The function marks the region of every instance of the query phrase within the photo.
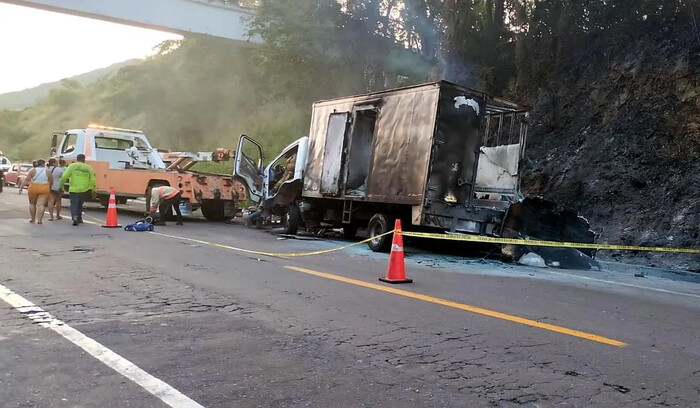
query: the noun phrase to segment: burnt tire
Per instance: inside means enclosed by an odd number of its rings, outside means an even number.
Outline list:
[[[387,233],[393,229],[392,220],[386,214],[378,213],[371,218],[368,224],[368,238],[378,236]],[[381,237],[373,239],[368,242],[368,247],[375,252],[389,252],[393,238],[391,234],[388,234]]]
[[[343,235],[344,239],[346,239],[351,240],[356,238],[358,227],[356,224],[349,224],[343,226]]]
[[[224,201],[216,200],[210,200],[203,202],[200,208],[203,215],[207,220],[212,221],[226,221],[227,219],[225,215],[224,206]]]
[[[288,207],[283,217],[282,225],[283,227],[283,233],[291,235],[296,235],[301,224],[301,213],[299,208],[296,204],[292,204],[288,206]]]

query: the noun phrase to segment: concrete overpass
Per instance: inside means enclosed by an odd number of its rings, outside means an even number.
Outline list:
[[[237,6],[234,1],[215,0],[54,0],[0,0],[0,2],[91,18],[185,35],[189,33],[204,34],[239,41],[262,42],[257,38],[248,38],[245,20],[253,14],[250,10]]]

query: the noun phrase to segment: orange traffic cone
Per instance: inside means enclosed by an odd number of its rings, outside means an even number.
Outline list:
[[[406,278],[405,271],[403,241],[401,233],[401,223],[398,218],[395,223],[395,231],[393,238],[387,274],[386,278],[379,278],[380,281],[393,284],[406,283],[410,283],[414,280]]]
[[[108,205],[107,215],[106,220],[106,224],[101,227],[108,228],[121,228],[121,225],[118,224],[117,207],[116,201],[115,192],[114,188],[110,188],[110,195]]]

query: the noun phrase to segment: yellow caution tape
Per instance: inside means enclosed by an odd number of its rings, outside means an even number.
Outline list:
[[[340,251],[348,248],[366,243],[374,239],[394,233],[394,229],[383,234],[371,237],[361,241],[333,248],[309,252],[287,253],[278,253],[258,251],[235,247],[191,238],[171,235],[155,232],[148,232],[151,234],[174,239],[197,243],[250,254],[272,257],[280,257],[284,258],[291,257],[301,257],[325,254]]]
[[[490,237],[471,235],[454,235],[430,233],[412,232],[403,231],[399,233],[404,236],[411,237],[472,242],[482,242],[498,244],[506,244],[551,247],[559,247],[583,249],[606,250],[639,251],[660,252],[700,254],[700,249],[688,248],[655,247],[641,246],[615,245],[606,244],[564,242],[541,240],[517,239],[510,238]]]

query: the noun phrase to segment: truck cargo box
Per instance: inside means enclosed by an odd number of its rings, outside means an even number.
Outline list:
[[[476,233],[490,233],[486,227],[497,225],[508,207],[519,195],[519,163],[526,141],[528,107],[491,97],[483,93],[443,81],[406,88],[314,102],[309,137],[309,148],[305,169],[302,196],[311,199],[333,199],[369,203],[406,205],[411,207],[411,225],[438,228],[445,230]]]

